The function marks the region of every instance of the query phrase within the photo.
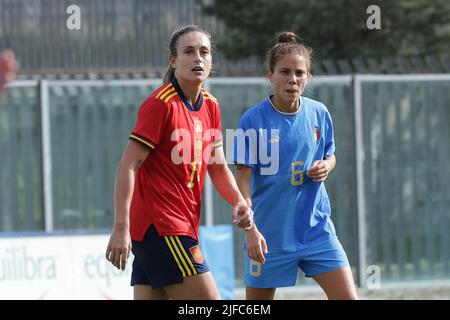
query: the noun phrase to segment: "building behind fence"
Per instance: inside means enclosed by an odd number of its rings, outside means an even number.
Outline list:
[[[332,216],[337,232],[362,287],[374,266],[380,269],[383,282],[440,279],[450,279],[449,256],[450,199],[449,194],[450,169],[448,165],[450,153],[450,75],[369,76],[316,76],[304,95],[322,101],[329,109],[333,119],[335,131],[337,166],[326,183],[332,206]],[[113,223],[113,194],[115,170],[135,121],[140,103],[162,83],[156,80],[77,81],[16,81],[0,101],[0,232],[110,229]],[[208,81],[205,86],[221,101],[223,130],[236,128],[239,118],[245,111],[270,93],[269,83],[264,78],[215,78]],[[230,222],[230,206],[221,199],[207,181],[201,223],[225,224]],[[237,284],[242,285],[243,269],[242,232],[236,231],[234,235]],[[300,282],[310,281],[300,277]]]
[[[212,33],[214,39],[223,38],[227,33],[226,27],[215,17],[205,15],[197,0],[126,0],[77,0],[81,15],[81,30],[69,30],[66,26],[66,21],[69,15],[65,10],[74,3],[70,0],[0,0],[0,48],[10,48],[15,51],[21,66],[22,77],[44,74],[77,74],[122,72],[137,73],[140,78],[160,76],[166,67],[168,59],[168,41],[173,30],[177,27],[192,23],[202,25]],[[448,54],[406,57],[386,57],[382,59],[352,59],[332,60],[317,56],[313,68],[314,75],[365,73],[450,73],[450,58]],[[218,76],[261,76],[263,72],[263,64],[255,58],[242,59],[238,61],[228,61],[217,51],[214,56],[215,62],[215,71]]]

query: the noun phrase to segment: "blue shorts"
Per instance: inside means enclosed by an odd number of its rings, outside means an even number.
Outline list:
[[[275,253],[271,254],[269,248],[269,254],[265,255],[265,263],[262,264],[249,258],[244,249],[245,263],[245,282],[246,286],[257,288],[274,288],[292,286],[296,285],[297,273],[299,268],[304,272],[307,277],[312,277],[322,273],[350,266],[345,252],[338,239],[333,237],[323,243],[290,253]]]
[[[208,272],[209,268],[204,259],[197,241],[189,236],[159,236],[153,224],[147,231],[142,242],[132,240],[132,250],[134,257],[132,268],[131,283],[132,286],[142,284],[149,285],[154,289],[182,282],[184,277],[198,274]]]

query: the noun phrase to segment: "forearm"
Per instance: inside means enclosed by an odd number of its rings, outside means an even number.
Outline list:
[[[218,192],[230,205],[234,206],[240,203],[246,203],[240,191],[232,173],[228,167],[226,163],[224,164],[213,164],[208,167],[208,172],[213,183],[215,187]]]
[[[116,174],[115,195],[115,221],[114,223],[116,228],[128,228],[130,223],[129,222],[129,213],[131,201],[134,189],[135,175],[135,171],[131,168],[127,168],[121,163],[118,167]]]
[[[251,191],[250,183],[251,177],[251,171],[252,169],[243,165],[237,165],[236,176],[236,181],[239,189],[241,193],[246,201],[248,205],[248,206],[252,208]]]
[[[335,168],[336,164],[336,159],[335,155],[331,155],[331,156],[326,157],[324,161],[326,161],[328,164],[328,172],[332,172]]]

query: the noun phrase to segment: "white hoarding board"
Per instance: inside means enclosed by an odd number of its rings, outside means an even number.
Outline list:
[[[133,258],[131,254],[125,271],[118,270],[105,259],[105,251],[109,239],[109,235],[87,235],[83,236],[15,237],[9,238],[0,238],[0,299],[132,299],[134,289],[130,286],[131,268]]]

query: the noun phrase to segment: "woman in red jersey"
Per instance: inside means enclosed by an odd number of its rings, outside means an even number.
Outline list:
[[[0,53],[0,95],[3,91],[4,87],[15,79],[16,72],[18,68],[17,61],[16,63],[14,52],[10,50],[5,50]]]
[[[131,250],[134,256],[131,284],[134,288],[134,299],[221,299],[218,290],[198,245],[198,232],[200,217],[201,197],[205,175],[207,170],[216,188],[223,198],[233,206],[232,220],[240,228],[249,229],[252,225],[252,212],[239,190],[233,176],[226,163],[222,145],[219,102],[202,88],[202,83],[208,77],[212,63],[210,35],[199,26],[187,26],[174,32],[170,44],[169,66],[164,78],[164,84],[146,99],[139,110],[137,121],[118,167],[115,192],[115,222],[106,253],[106,258],[123,271]]]

